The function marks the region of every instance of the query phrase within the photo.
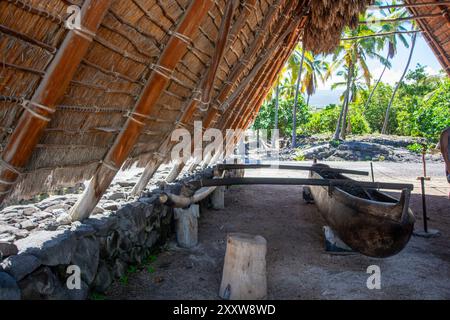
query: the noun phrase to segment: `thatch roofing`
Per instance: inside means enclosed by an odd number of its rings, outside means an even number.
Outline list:
[[[27,103],[48,75],[55,58],[73,32],[65,28],[68,5],[88,6],[90,0],[2,0],[0,4],[0,149],[4,160],[0,161],[0,191],[12,198],[42,192],[63,186],[69,186],[92,177],[131,119],[142,124],[137,140],[132,146],[126,165],[137,163],[142,166],[155,157],[165,157],[169,151],[165,143],[173,130],[181,126],[191,129],[193,122],[211,116],[210,126],[220,128],[229,123],[240,129],[249,124],[254,111],[271,86],[276,74],[288,57],[304,30],[306,48],[319,52],[330,51],[338,43],[343,26],[355,24],[359,15],[371,1],[365,0],[261,0],[234,1],[235,7],[231,25],[240,29],[229,40],[215,76],[209,110],[196,108],[189,123],[179,123],[190,104],[197,99],[214,56],[222,20],[228,2],[224,0],[203,0],[202,5],[212,3],[190,39],[184,39],[174,31],[184,20],[187,11],[195,0],[101,0],[109,7],[99,19],[98,29],[86,52],[82,55],[66,88],[61,84],[62,96],[54,106],[41,106]],[[175,64],[169,80],[163,88],[149,114],[144,116],[133,114],[137,101],[141,98],[149,79],[157,73],[167,78],[166,70],[157,65],[168,43],[175,38],[188,42],[185,54]],[[33,113],[43,112],[51,121],[35,129],[29,139],[38,141],[32,150],[11,149],[12,135],[25,139],[17,127],[27,114],[36,117]],[[437,22],[428,26],[438,41],[442,41],[442,59],[448,68],[449,41],[448,30]],[[19,168],[11,164],[11,154],[22,153],[30,152],[25,165]],[[231,96],[236,103],[228,105],[227,101]],[[90,30],[96,27],[92,17]],[[226,101],[217,102],[221,94]],[[92,34],[84,32],[83,37],[88,38]],[[16,171],[21,173],[16,183]]]
[[[417,16],[433,16],[423,19],[417,20],[417,24],[424,32],[424,37],[440,62],[443,68],[450,77],[450,10],[448,5],[435,5],[433,6],[426,6],[410,8],[409,9],[412,15]],[[430,0],[406,0],[405,3],[413,4],[420,3],[430,3]],[[439,0],[435,0],[434,3],[439,3]]]

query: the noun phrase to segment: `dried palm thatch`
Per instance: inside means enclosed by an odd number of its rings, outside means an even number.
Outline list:
[[[175,128],[185,127],[192,131],[193,121],[204,120],[215,107],[210,126],[221,128],[226,124],[243,127],[250,123],[259,102],[267,92],[276,73],[287,58],[303,29],[305,45],[315,52],[331,51],[339,40],[342,29],[347,25],[354,26],[359,15],[371,1],[365,0],[256,0],[234,1],[234,12],[231,22],[232,35],[227,45],[212,86],[210,110],[196,109],[189,123],[179,123],[192,101],[198,98],[216,50],[219,31],[229,0],[211,0],[211,6],[190,39],[182,39],[188,42],[185,54],[177,61],[168,81],[148,115],[138,117],[143,126],[124,166],[136,163],[142,167],[156,157],[164,157],[170,150],[167,139]],[[23,168],[8,168],[8,158],[0,162],[0,170],[21,170],[17,182],[0,179],[0,192],[12,190],[9,199],[20,198],[74,184],[91,178],[98,169],[129,119],[149,80],[155,73],[163,72],[158,66],[158,61],[185,16],[188,9],[195,0],[111,0],[111,4],[106,12],[86,53],[77,65],[75,72],[51,116],[51,120],[39,134],[39,142],[30,152],[27,163]],[[70,33],[65,27],[69,5],[83,6],[90,0],[1,0],[0,5],[0,150],[3,155],[20,120],[30,107],[25,103],[32,98]],[[223,109],[230,97],[239,102],[239,109],[235,103]],[[19,147],[17,152],[27,152]]]
[[[344,27],[347,26],[354,28],[358,25],[359,17],[371,3],[371,0],[323,0],[321,1],[312,1],[310,8],[310,18],[305,28],[305,36],[304,40],[305,48],[317,54],[334,50],[339,43],[341,34]]]

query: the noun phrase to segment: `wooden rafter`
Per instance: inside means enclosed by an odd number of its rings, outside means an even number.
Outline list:
[[[209,101],[213,84],[216,77],[218,68],[223,57],[226,46],[233,46],[237,38],[236,35],[241,29],[243,24],[246,20],[250,11],[245,9],[244,14],[240,15],[236,23],[231,27],[231,22],[235,9],[234,1],[228,1],[226,9],[221,24],[214,54],[211,65],[203,82],[201,91],[202,93],[201,102],[193,95],[188,106],[182,115],[180,125],[185,125],[190,123],[195,110],[197,109],[199,102],[205,103]],[[159,156],[151,158],[149,162],[146,166],[142,175],[134,187],[131,193],[138,196],[146,187],[156,171],[163,161],[168,149],[169,151],[173,143],[170,139],[172,132],[169,132],[159,147],[157,152]],[[257,0],[250,0],[248,5],[254,5]],[[174,129],[180,124],[177,123]]]
[[[93,177],[84,193],[71,210],[70,213],[72,220],[81,220],[89,216],[109,186],[118,171],[130,154],[142,131],[145,124],[144,122],[155,107],[158,100],[172,78],[171,74],[187,51],[193,37],[213,4],[213,0],[194,0],[190,5],[175,32],[172,32],[167,44],[162,53],[157,64],[153,66],[153,71],[134,109],[121,132],[116,138],[114,143],[102,162],[98,167]]]
[[[230,73],[229,79],[225,83],[216,100],[215,103],[210,105],[209,110],[203,122],[203,128],[208,128],[214,119],[215,115],[217,115],[219,111],[219,107],[216,105],[222,105],[225,101],[228,95],[233,89],[234,85],[238,80],[247,70],[247,64],[257,54],[263,44],[263,41],[266,35],[261,32],[257,32],[255,38],[249,48],[239,62],[237,62]],[[261,25],[261,30],[266,30],[273,22],[278,9],[282,2],[282,0],[278,0],[276,4],[270,7],[268,14],[265,17]],[[171,182],[176,179],[184,167],[185,163],[176,163],[169,174],[166,179],[167,182]],[[292,8],[295,2],[291,0],[289,2],[288,8]],[[191,150],[194,148],[194,141],[192,141]]]
[[[408,3],[392,5],[381,5],[377,6],[377,5],[370,6],[369,5],[368,10],[379,10],[388,9],[405,8],[409,8],[428,7],[439,6],[450,5],[450,1],[446,0],[442,0],[444,1],[432,2],[426,2],[412,3]]]
[[[247,84],[246,90],[241,90],[239,98],[230,108],[227,116],[219,127],[224,135],[226,134],[226,130],[229,129],[235,130],[244,128],[244,120],[249,112],[255,108],[254,100],[260,97],[260,92],[265,86],[265,81],[270,81],[271,76],[278,74],[288,57],[298,41],[298,36],[299,32],[303,27],[305,19],[303,19],[290,34],[286,40],[286,33],[281,38],[284,44],[280,50],[278,45],[274,57],[272,52],[270,61],[265,64],[264,68],[261,68],[254,80]],[[226,141],[225,154],[232,148],[239,139],[238,137],[232,141]],[[215,156],[204,161],[204,166],[216,162],[221,155],[217,153]],[[285,26],[285,28],[289,28],[289,26]]]
[[[23,100],[22,105],[25,111],[21,116],[5,147],[0,160],[0,202],[4,200],[16,183],[23,169],[27,164],[45,129],[51,120],[52,115],[56,110],[56,105],[62,98],[74,75],[96,34],[100,24],[111,4],[111,0],[86,0],[81,10],[82,28],[70,30],[60,48],[47,69],[42,81],[30,100]]]

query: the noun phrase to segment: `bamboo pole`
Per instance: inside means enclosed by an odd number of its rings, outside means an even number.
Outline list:
[[[21,116],[5,147],[0,160],[0,203],[4,200],[18,180],[22,170],[28,162],[45,129],[51,120],[51,116],[56,110],[56,105],[61,99],[74,76],[77,69],[92,42],[103,19],[111,4],[111,0],[86,0],[81,9],[82,28],[70,30],[53,60],[47,69],[44,77],[39,86],[29,101],[23,101],[22,105],[25,111]]]
[[[157,65],[154,65],[154,71],[151,75],[133,111],[121,132],[117,137],[113,145],[98,168],[84,193],[71,210],[70,214],[73,221],[82,220],[90,215],[100,199],[107,189],[118,171],[131,152],[145,124],[145,119],[155,107],[158,100],[167,85],[171,79],[170,73],[174,70],[179,62],[187,51],[190,44],[190,40],[196,32],[213,4],[212,0],[193,0],[179,25],[177,27],[175,32],[172,32],[168,42],[160,57]]]

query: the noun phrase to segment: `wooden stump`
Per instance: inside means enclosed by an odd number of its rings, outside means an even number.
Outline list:
[[[195,247],[198,243],[198,219],[200,215],[199,210],[199,205],[192,205],[188,208],[184,209],[174,208],[174,217],[176,221],[176,232],[177,242],[180,247],[186,248],[190,248]]]
[[[221,210],[225,208],[224,199],[225,193],[225,189],[227,189],[223,186],[219,187],[217,187],[215,191],[211,194],[211,200],[212,208],[215,210]]]
[[[222,279],[219,295],[221,298],[229,300],[250,300],[265,299],[267,295],[267,285],[266,262],[267,242],[263,237],[239,233],[235,233],[227,235],[227,246]]]

